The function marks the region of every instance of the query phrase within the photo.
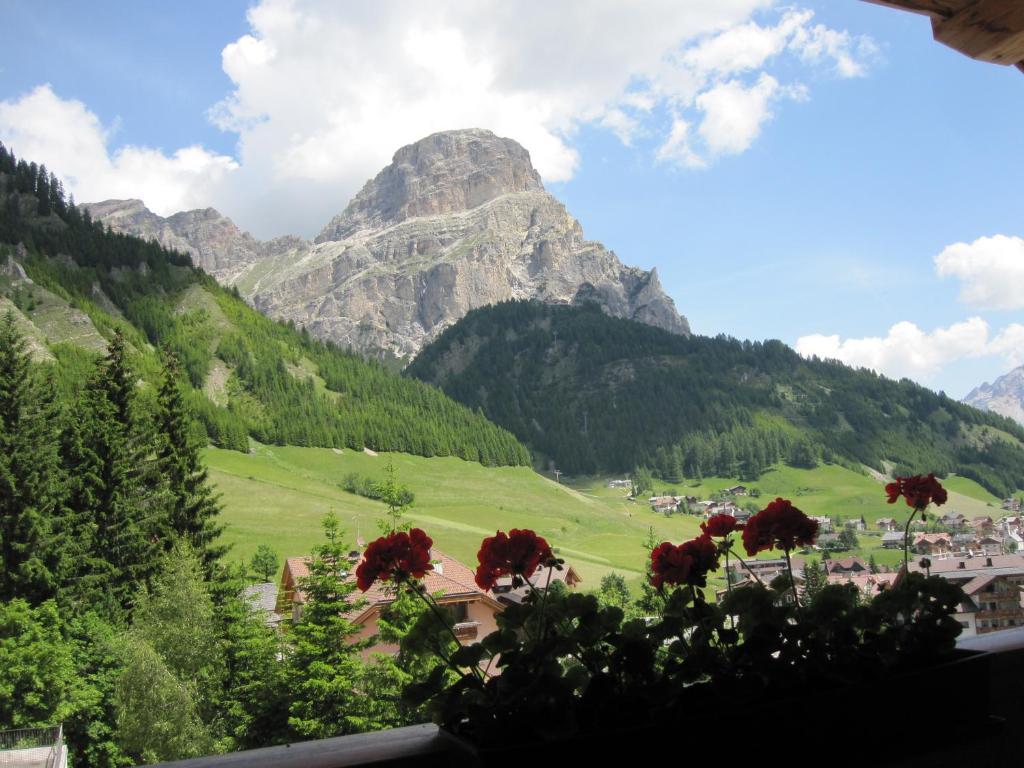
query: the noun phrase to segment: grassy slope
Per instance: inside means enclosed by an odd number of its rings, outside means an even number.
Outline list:
[[[439,547],[467,563],[474,563],[480,540],[500,528],[527,527],[537,530],[583,575],[586,588],[595,588],[603,575],[615,569],[634,582],[641,576],[644,560],[642,544],[651,525],[659,539],[683,540],[697,534],[700,520],[694,516],[658,516],[644,504],[626,501],[624,490],[606,488],[606,478],[574,479],[569,486],[559,485],[527,468],[490,468],[452,458],[427,459],[403,454],[368,455],[347,450],[339,454],[329,449],[257,446],[253,455],[208,448],[205,455],[212,477],[223,497],[226,540],[234,545],[233,558],[248,559],[259,544],[268,543],[283,557],[307,554],[320,540],[319,519],[332,508],[341,518],[352,541],[358,531],[366,541],[377,536],[375,521],[384,513],[383,504],[344,492],[338,484],[351,471],[382,479],[388,461],[394,462],[399,480],[415,493],[417,501],[407,517],[430,533]],[[876,518],[890,516],[905,520],[906,506],[888,506],[880,481],[837,466],[822,466],[812,471],[783,467],[767,472],[753,485],[761,490],[760,504],[777,495],[789,497],[808,514],[864,518],[872,529]],[[998,512],[997,500],[970,480],[950,478],[950,500],[945,508],[971,516]],[[738,481],[732,478],[707,478],[701,484],[656,485],[703,498]],[[874,553],[879,563],[895,564],[902,554],[881,548],[878,536],[861,535],[861,557]]]

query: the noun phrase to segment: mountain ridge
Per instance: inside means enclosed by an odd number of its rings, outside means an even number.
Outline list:
[[[166,218],[155,215],[137,201],[105,201],[84,206],[93,216],[119,232],[145,237],[190,254],[193,261],[269,316],[295,323],[320,338],[366,352],[384,352],[407,359],[473,308],[512,299],[537,299],[551,304],[598,303],[608,315],[632,319],[685,335],[690,328],[660,284],[656,271],[627,266],[600,243],[586,240],[579,222],[545,189],[523,146],[479,128],[435,133],[397,151],[392,162],[373,177],[312,242],[289,236],[265,242],[254,239],[212,208],[182,212]]]
[[[985,383],[973,389],[961,401],[982,410],[994,412],[1012,419],[1024,425],[1024,364],[997,378],[991,383]]]

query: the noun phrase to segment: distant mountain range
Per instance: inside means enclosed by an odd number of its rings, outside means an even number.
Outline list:
[[[1013,419],[1019,423],[1024,424],[1024,366],[1021,366],[998,378],[990,384],[986,383],[972,390],[962,401],[982,410],[988,410]]]
[[[152,214],[140,200],[112,200],[83,206],[116,231],[155,240],[166,247],[188,253],[194,262],[226,285],[235,286],[250,303],[271,317],[292,321],[315,336],[368,353],[382,351],[408,359],[471,309],[511,299],[536,299],[550,304],[595,303],[611,316],[635,320],[679,334],[689,334],[689,326],[660,285],[656,272],[623,265],[612,251],[584,237],[581,226],[543,186],[526,150],[514,141],[481,129],[439,132],[398,150],[393,159],[312,242],[289,236],[261,243],[213,209],[187,211],[165,218]]]

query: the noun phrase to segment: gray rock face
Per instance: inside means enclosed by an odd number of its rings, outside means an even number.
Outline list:
[[[179,212],[167,218],[161,217],[149,211],[140,199],[113,200],[83,205],[94,219],[100,220],[117,231],[157,241],[165,247],[188,253],[195,264],[225,284],[231,285],[255,262],[305,244],[300,238],[288,237],[262,242],[243,232],[228,218],[211,208]]]
[[[1021,366],[998,378],[991,384],[986,383],[972,390],[962,401],[982,410],[988,410],[1009,417],[1024,425],[1024,366]]]
[[[119,230],[148,237],[191,254],[196,263],[225,283],[234,285],[262,312],[306,327],[316,336],[368,352],[385,350],[401,357],[411,356],[473,308],[511,299],[536,299],[551,303],[597,302],[609,315],[632,319],[686,335],[690,328],[659,284],[656,272],[625,266],[599,243],[585,240],[581,227],[558,200],[545,191],[524,147],[482,129],[438,133],[397,151],[392,163],[366,184],[340,215],[334,218],[312,243],[287,237],[261,244],[211,209],[179,213],[165,220],[147,211],[138,201],[111,201],[90,206],[91,214]]]

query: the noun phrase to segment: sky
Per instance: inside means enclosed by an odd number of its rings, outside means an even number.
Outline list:
[[[697,333],[784,341],[801,351],[911,379],[956,397],[1024,362],[1024,214],[1016,184],[1024,167],[1024,73],[973,61],[932,41],[928,19],[854,0],[826,0],[788,3],[754,0],[433,1],[339,3],[328,0],[279,0],[155,3],[0,0],[5,45],[0,50],[0,142],[59,173],[79,202],[136,197],[161,214],[213,205],[258,237],[315,234],[401,146],[438,130],[483,126],[526,146],[545,183],[594,238],[614,250],[625,263],[658,270],[661,282]]]

